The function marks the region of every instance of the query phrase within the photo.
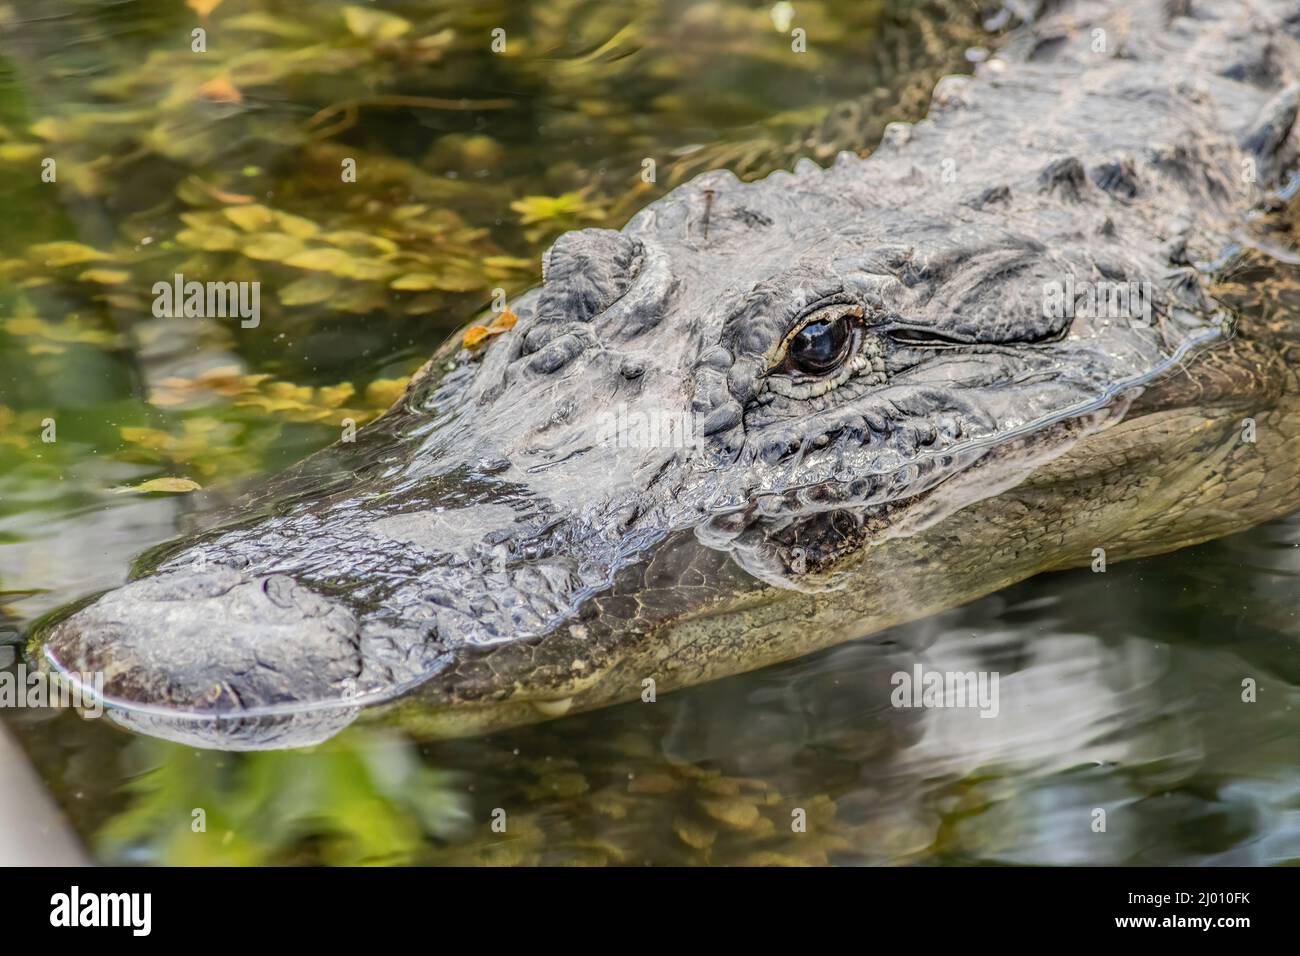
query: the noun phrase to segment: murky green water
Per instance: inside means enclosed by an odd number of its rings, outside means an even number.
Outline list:
[[[185,528],[196,512],[337,438],[344,421],[373,418],[446,334],[484,313],[495,288],[513,294],[535,283],[538,253],[565,228],[616,224],[685,175],[722,165],[747,175],[871,142],[888,119],[917,117],[937,76],[961,68],[980,37],[968,5],[836,2],[772,4],[654,2],[343,3],[240,0],[178,2],[0,1],[0,361],[0,665],[16,659],[25,624],[49,609],[123,581],[131,557]],[[943,616],[781,667],[640,703],[484,739],[424,745],[399,726],[359,726],[313,751],[230,756],[129,737],[103,722],[32,709],[4,714],[76,828],[102,861],[150,863],[741,863],[1283,863],[1300,861],[1300,517],[1160,559],[1038,578]],[[935,670],[996,669],[1001,675],[999,720],[968,710],[906,710],[889,706],[890,675],[918,663]],[[262,282],[261,321],[154,318],[152,285],[175,274]],[[195,481],[209,496],[121,491],[158,478]],[[789,28],[807,29],[808,53],[792,56]],[[1258,685],[1257,702],[1242,703],[1245,678]]]

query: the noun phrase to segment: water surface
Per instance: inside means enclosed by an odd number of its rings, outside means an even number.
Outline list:
[[[205,510],[380,413],[443,337],[486,311],[496,288],[510,296],[536,283],[539,252],[565,228],[616,225],[681,178],[718,165],[748,176],[872,143],[887,120],[918,118],[937,77],[977,61],[986,42],[969,3],[801,2],[792,7],[734,2],[345,3],[233,0],[177,3],[46,0],[0,6],[0,195],[7,223],[0,245],[0,666],[17,662],[26,625],[47,611],[123,581],[132,557],[182,531]],[[1169,556],[1037,578],[939,617],[756,674],[488,738],[427,744],[413,722],[357,726],[315,750],[234,756],[142,739],[68,713],[19,711],[3,714],[78,833],[101,861],[136,863],[995,863],[1279,864],[1300,861],[1300,517]],[[261,323],[154,317],[151,288],[174,274],[263,283]],[[1000,673],[999,715],[891,707],[892,674],[923,668]],[[199,483],[203,494],[138,494],[120,490],[165,477]],[[807,30],[808,53],[791,52],[793,28]],[[496,28],[505,30],[506,51],[489,48]],[[1245,679],[1258,686],[1256,702],[1242,702]],[[356,160],[357,182],[340,179],[347,160]],[[201,25],[207,52],[191,49]]]

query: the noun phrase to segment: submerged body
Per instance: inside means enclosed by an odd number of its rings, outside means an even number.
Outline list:
[[[511,304],[519,322],[477,350],[445,347],[379,423],[298,467],[208,531],[149,555],[137,580],[40,629],[42,659],[69,676],[101,670],[116,720],[145,732],[227,749],[311,744],[342,728],[367,706],[396,702],[430,734],[473,733],[627,700],[764,666],[956,605],[1042,571],[1166,551],[1241,529],[1300,507],[1300,323],[1285,315],[1236,324],[1212,285],[1239,262],[1241,237],[1292,170],[1300,61],[1300,7],[1282,2],[1151,3],[1066,5],[1017,33],[974,77],[942,81],[926,122],[890,128],[878,153],[743,184],[727,173],[708,173],[647,208],[621,231],[585,230],[563,236],[546,256],[544,285]]]

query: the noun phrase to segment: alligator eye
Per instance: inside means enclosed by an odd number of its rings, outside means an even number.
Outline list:
[[[777,357],[765,380],[767,389],[778,394],[797,399],[823,395],[869,365],[867,358],[861,354],[863,309],[855,306],[832,305],[818,310],[804,317],[800,324],[788,331],[777,352]]]
[[[809,323],[799,330],[790,341],[787,350],[787,359],[793,370],[809,375],[821,375],[833,370],[845,360],[852,337],[852,330],[848,315]]]

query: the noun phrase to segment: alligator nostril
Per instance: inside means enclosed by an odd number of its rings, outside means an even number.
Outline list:
[[[859,417],[844,422],[840,427],[839,432],[850,442],[856,444],[863,444],[867,443],[869,433],[863,418]]]
[[[431,589],[423,595],[424,600],[438,607],[451,608],[455,606],[456,600],[454,595],[447,591],[439,589]]]
[[[952,440],[960,437],[962,430],[960,422],[950,416],[944,416],[939,419],[937,425],[938,431],[946,440]]]
[[[773,465],[778,463],[790,456],[800,447],[800,442],[792,436],[781,436],[769,440],[765,443],[761,452],[763,460],[766,464]]]
[[[282,575],[273,575],[266,578],[262,585],[263,592],[272,603],[281,608],[288,609],[296,607],[294,591],[296,586],[292,579]]]

